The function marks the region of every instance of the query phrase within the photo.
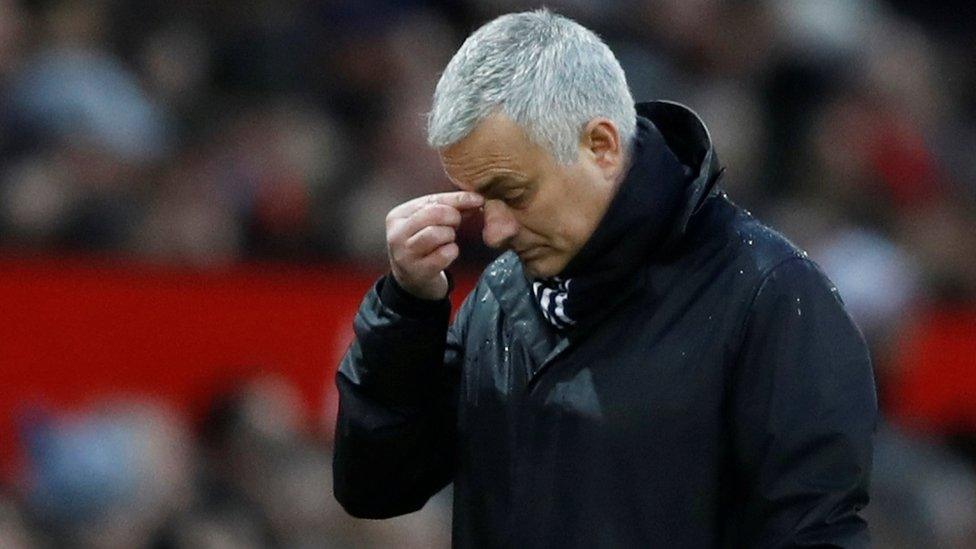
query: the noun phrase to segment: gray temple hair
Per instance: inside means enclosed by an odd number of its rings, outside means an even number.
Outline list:
[[[448,64],[435,89],[432,109],[428,116],[428,142],[434,149],[443,149],[463,139],[484,119],[498,110],[518,124],[532,141],[546,148],[560,164],[568,165],[576,162],[582,129],[595,117],[606,117],[616,126],[625,150],[629,149],[636,130],[636,114],[633,99],[620,64],[608,46],[593,32],[572,20],[542,9],[504,15],[486,24],[469,36]]]

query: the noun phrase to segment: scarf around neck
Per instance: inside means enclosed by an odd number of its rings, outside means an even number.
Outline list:
[[[531,286],[535,300],[546,320],[559,330],[565,330],[586,322],[619,301],[636,282],[637,272],[647,256],[668,236],[684,201],[686,188],[693,175],[692,169],[680,162],[654,124],[646,118],[639,116],[632,151],[631,165],[603,217],[588,240],[559,276],[533,280]]]

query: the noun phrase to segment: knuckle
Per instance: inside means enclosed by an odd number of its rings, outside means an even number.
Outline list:
[[[401,231],[392,229],[387,232],[386,239],[389,246],[393,247],[398,246],[402,243],[403,239]]]
[[[403,243],[401,247],[405,252],[413,253],[416,249],[416,239],[411,239]]]
[[[397,246],[398,247],[390,247],[389,254],[392,260],[398,263],[403,263],[406,254],[406,250],[401,247]]]
[[[417,240],[422,241],[428,238],[431,232],[431,226],[425,226],[414,234],[413,240]]]
[[[426,205],[414,212],[411,216],[411,222],[423,225],[427,225],[432,216],[432,210],[430,206]]]

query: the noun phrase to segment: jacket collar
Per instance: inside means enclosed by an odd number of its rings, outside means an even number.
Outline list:
[[[690,168],[691,172],[678,197],[678,205],[672,216],[668,227],[663,229],[651,253],[655,261],[666,261],[667,257],[678,250],[691,220],[711,193],[722,172],[707,129],[697,114],[687,107],[671,101],[654,101],[636,105],[638,116],[648,119],[660,133],[668,147],[681,163]],[[540,313],[531,294],[530,282],[526,278],[517,255],[512,252],[505,252],[486,271],[485,282],[497,299],[503,311],[515,320],[523,320],[546,325],[540,337],[545,340],[537,343],[542,347],[551,346],[554,331]],[[632,167],[639,164],[634,160]]]
[[[695,172],[686,187],[680,211],[661,247],[662,256],[672,252],[678,247],[687,230],[690,220],[698,212],[705,201],[712,193],[716,184],[724,172],[724,168],[720,166],[708,129],[698,115],[690,108],[677,102],[667,101],[654,101],[636,104],[637,113],[653,122],[663,136],[669,147],[683,164],[691,167]]]

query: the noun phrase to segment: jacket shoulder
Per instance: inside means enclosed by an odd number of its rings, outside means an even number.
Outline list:
[[[750,212],[734,204],[726,198],[722,197],[722,207],[726,209],[729,221],[724,234],[727,246],[731,248],[736,258],[736,262],[741,270],[755,275],[761,280],[781,264],[793,258],[808,259],[808,254],[782,234],[754,217]]]

